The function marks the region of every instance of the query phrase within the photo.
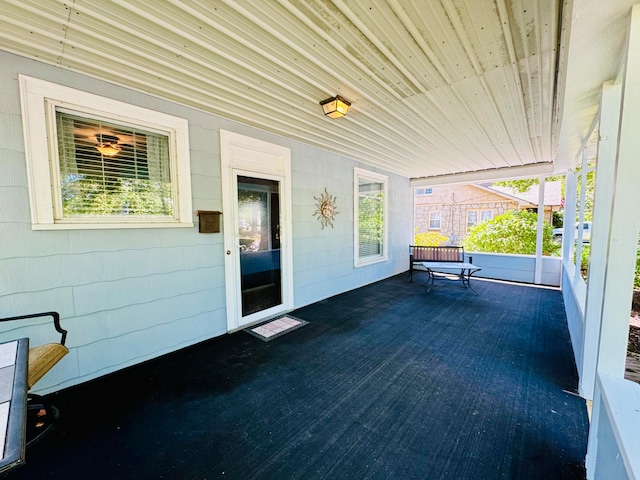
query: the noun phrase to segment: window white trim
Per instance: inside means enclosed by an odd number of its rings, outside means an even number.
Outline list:
[[[186,119],[166,114],[24,75],[19,75],[23,126],[32,222],[32,229],[90,229],[125,228],[193,227],[190,169],[188,123]],[[124,221],[112,218],[106,221],[54,219],[54,199],[59,191],[59,167],[57,155],[50,156],[48,121],[51,114],[47,109],[55,108],[55,105],[107,118],[112,121],[141,126],[146,129],[169,133],[170,142],[172,179],[175,209],[175,220],[171,221],[148,218]]]
[[[388,177],[384,175],[359,168],[354,167],[354,264],[356,268],[388,260]],[[368,179],[382,184],[383,194],[383,237],[380,255],[370,256],[360,258],[360,252],[359,245],[360,241],[359,214],[359,202],[360,194],[359,183],[362,178]]]

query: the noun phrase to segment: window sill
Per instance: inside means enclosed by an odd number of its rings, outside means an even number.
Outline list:
[[[174,222],[160,222],[154,223],[150,222],[148,223],[66,223],[44,224],[32,224],[32,230],[87,230],[92,229],[96,230],[115,229],[137,229],[160,228],[189,228],[194,227],[194,222],[184,222],[180,223]]]
[[[377,257],[375,258],[361,261],[355,264],[355,268],[358,268],[367,266],[378,263],[385,262],[388,260],[388,257]]]

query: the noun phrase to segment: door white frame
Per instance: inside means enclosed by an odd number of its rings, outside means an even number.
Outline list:
[[[233,332],[249,325],[293,309],[293,267],[292,242],[291,174],[290,149],[285,147],[224,130],[220,130],[221,164],[225,270],[227,321],[227,331]],[[282,304],[242,318],[240,279],[237,198],[237,175],[275,180],[280,182],[281,219],[280,224]]]

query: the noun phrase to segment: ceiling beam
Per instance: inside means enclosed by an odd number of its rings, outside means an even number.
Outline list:
[[[419,187],[455,184],[461,184],[476,183],[488,181],[496,181],[520,178],[525,178],[554,173],[553,164],[552,162],[531,165],[494,169],[490,169],[479,171],[448,175],[440,175],[431,177],[415,178],[410,180],[410,187]]]

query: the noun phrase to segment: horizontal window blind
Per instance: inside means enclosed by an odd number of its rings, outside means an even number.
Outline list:
[[[358,220],[359,236],[359,258],[382,256],[383,252],[384,224],[384,184],[377,182],[373,182],[367,179],[361,179],[359,187],[358,212],[359,216]]]
[[[429,222],[429,228],[432,229],[440,229],[441,227],[441,212],[439,211],[432,211],[434,212],[430,212]]]
[[[478,211],[476,210],[471,210],[467,211],[467,227],[469,228],[477,224],[478,222]]]
[[[157,133],[77,114],[61,109],[56,109],[56,128],[60,173],[60,186],[62,201],[62,212],[57,212],[58,217],[113,216],[121,217],[165,217],[175,215],[170,167],[169,134]]]

